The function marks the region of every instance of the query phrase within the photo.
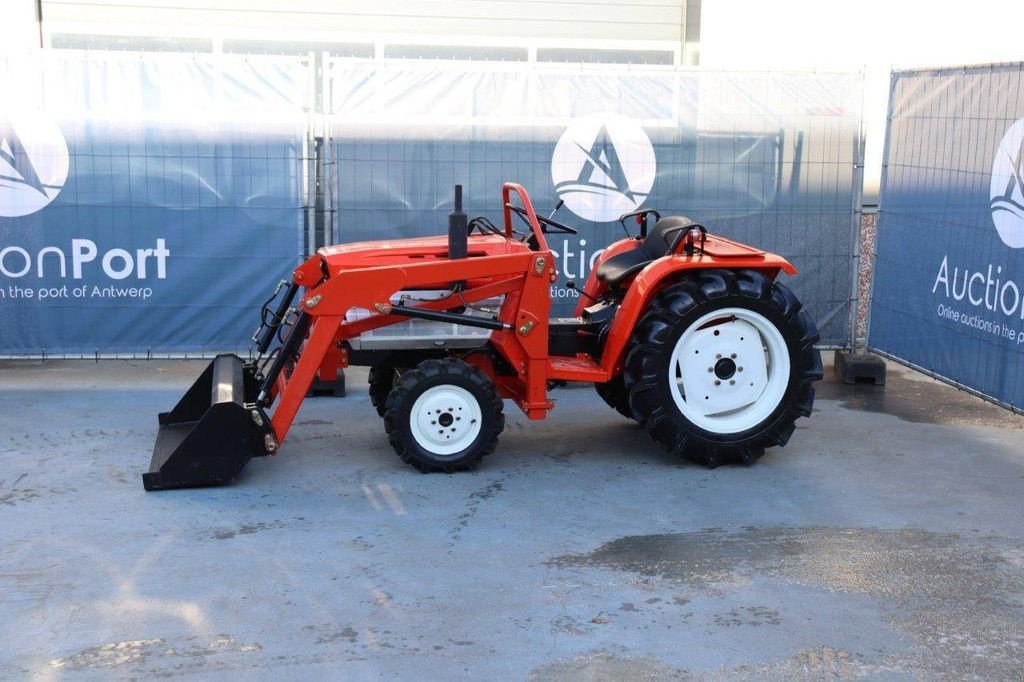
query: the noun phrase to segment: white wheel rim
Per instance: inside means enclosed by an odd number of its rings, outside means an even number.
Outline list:
[[[441,456],[453,455],[463,450],[473,443],[481,431],[482,414],[478,401],[470,392],[463,388],[453,385],[440,385],[428,389],[421,394],[414,403],[410,413],[410,426],[413,437],[420,446],[434,455]]]
[[[731,434],[751,429],[769,417],[780,404],[787,390],[791,366],[787,344],[778,328],[764,316],[744,308],[726,308],[711,312],[701,317],[682,334],[675,345],[669,366],[669,384],[675,404],[685,418],[698,427],[712,433]]]

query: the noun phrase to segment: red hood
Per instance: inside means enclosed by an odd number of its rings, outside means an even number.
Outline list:
[[[326,261],[331,271],[389,265],[433,259],[447,258],[448,242],[446,236],[434,236],[403,239],[357,242],[328,246],[318,249],[318,255]],[[524,252],[529,248],[520,242],[495,235],[472,235],[468,243],[468,258],[489,255],[504,255]]]

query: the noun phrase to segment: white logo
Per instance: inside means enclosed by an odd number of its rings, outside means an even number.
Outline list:
[[[645,201],[653,186],[656,170],[656,158],[650,139],[638,124],[617,114],[596,114],[579,119],[567,128],[556,144],[551,164],[552,181],[559,196],[571,211],[582,218],[595,222],[612,222],[621,215],[638,209]]]
[[[69,154],[65,139],[57,125],[38,112],[11,116],[0,113],[0,217],[20,217],[39,211],[55,199],[67,178],[69,166]]]
[[[990,189],[992,219],[1002,241],[1011,248],[1024,248],[1024,119],[1020,119],[1009,128],[1002,139],[993,164]]]

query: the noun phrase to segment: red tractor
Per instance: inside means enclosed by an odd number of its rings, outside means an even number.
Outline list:
[[[577,231],[535,211],[525,189],[508,182],[502,187],[503,226],[462,213],[459,186],[447,236],[357,243],[325,247],[301,265],[263,308],[262,323],[254,338],[257,360],[247,363],[235,355],[218,355],[172,411],[162,414],[150,471],[142,476],[146,490],[226,484],[251,458],[278,452],[314,379],[332,379],[341,367],[370,365],[370,396],[396,454],[421,472],[470,469],[494,449],[504,425],[503,400],[513,400],[530,419],[544,419],[555,406],[548,391],[564,382],[589,382],[613,409],[638,422],[663,447],[709,467],[728,462],[752,463],[769,447],[785,445],[798,418],[811,415],[815,381],[823,377],[816,325],[789,289],[776,281],[780,271],[796,274],[784,258],[713,235],[686,217],[664,217],[650,209],[623,216],[639,233],[606,247],[581,290],[574,318],[548,318],[557,267],[545,235]],[[526,231],[514,230],[518,218]]]

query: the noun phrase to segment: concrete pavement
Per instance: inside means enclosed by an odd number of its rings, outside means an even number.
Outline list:
[[[349,372],[350,397],[307,400],[279,456],[254,460],[231,487],[145,494],[141,482],[156,434],[156,412],[170,408],[203,366],[203,362],[0,362],[0,677],[48,679],[168,676],[263,679],[520,679],[951,678],[1018,679],[1024,663],[1024,420],[909,371],[893,367],[887,388],[820,383],[817,411],[790,440],[752,467],[697,468],[662,453],[637,426],[614,413],[589,389],[559,390],[551,419],[533,424],[507,403],[508,426],[494,455],[473,473],[422,476],[395,457],[365,393],[365,372]]]

